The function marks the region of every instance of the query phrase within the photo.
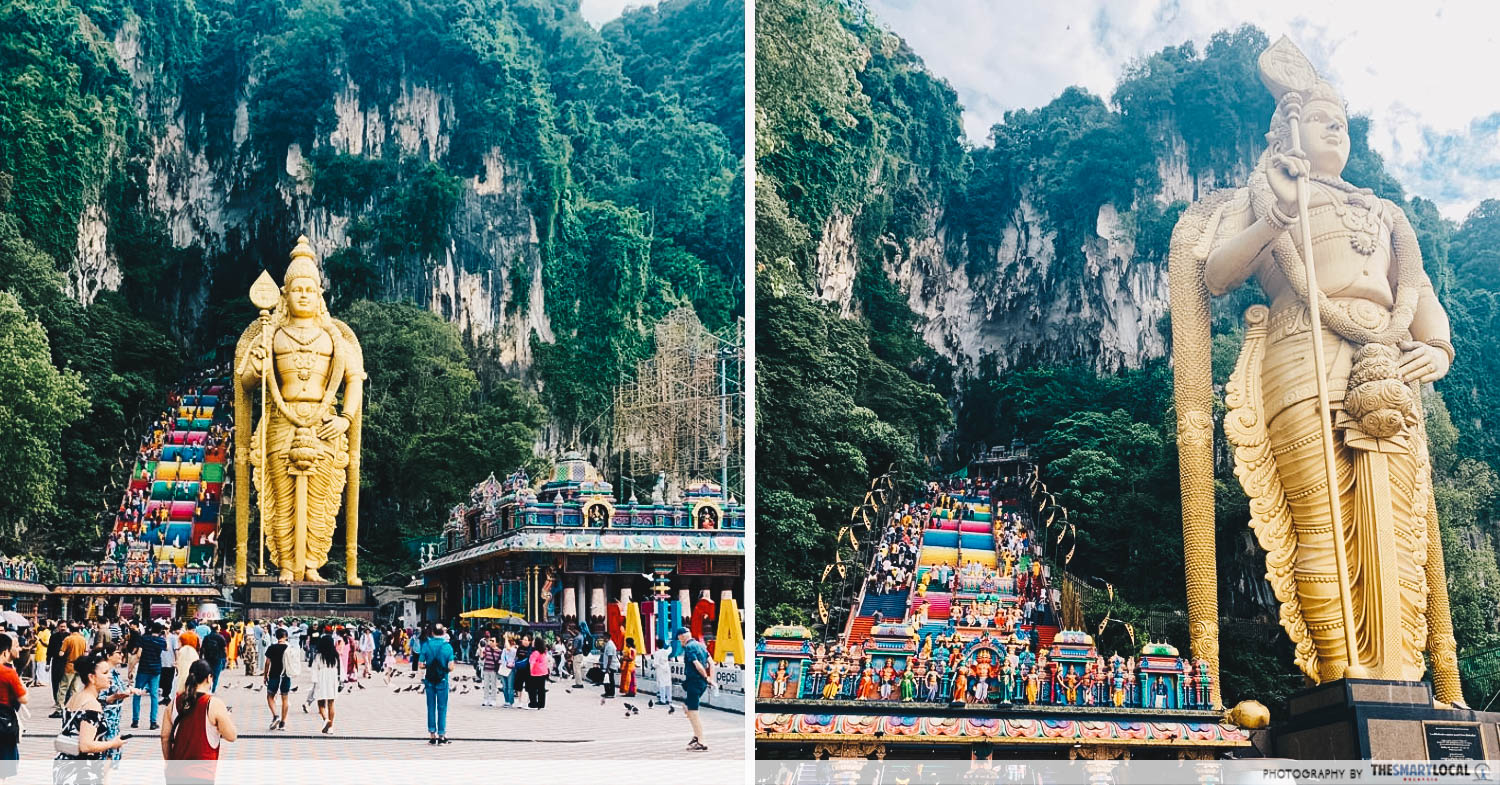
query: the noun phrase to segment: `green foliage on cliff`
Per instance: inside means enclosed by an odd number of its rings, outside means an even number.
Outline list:
[[[547,412],[513,379],[482,386],[457,329],[430,312],[409,304],[361,301],[348,308],[344,318],[362,342],[367,373],[376,382],[366,386],[361,499],[361,530],[381,534],[359,538],[368,555],[360,566],[363,573],[377,575],[401,568],[408,557],[407,543],[434,534],[433,521],[441,524],[449,507],[467,497],[470,488],[491,473],[525,465],[534,472],[542,468],[532,456],[532,444]]]
[[[0,285],[44,331],[61,392],[80,381],[88,412],[58,407],[63,434],[51,440],[32,495],[12,494],[31,534],[22,541],[0,530],[0,552],[27,550],[57,561],[97,556],[100,520],[118,502],[126,449],[141,416],[160,403],[163,387],[255,317],[244,292],[263,264],[278,273],[296,233],[342,229],[350,242],[324,259],[333,311],[371,329],[363,338],[373,380],[366,460],[366,520],[409,537],[434,534],[448,505],[490,470],[505,472],[524,461],[545,420],[576,437],[608,409],[610,390],[641,355],[652,324],[674,304],[691,303],[711,329],[728,329],[743,312],[743,179],[738,117],[743,103],[743,6],[719,0],[673,0],[626,15],[602,35],[582,20],[571,0],[197,0],[9,0],[0,4]],[[535,260],[540,260],[546,313],[523,321],[551,326],[527,369],[547,392],[541,403],[464,336],[411,307],[361,301],[419,297],[424,275],[453,256],[488,286],[507,317],[530,306]],[[225,187],[224,227],[193,227],[222,248],[178,247],[172,238],[202,214],[176,213],[170,227],[154,197],[205,176]],[[124,283],[82,307],[66,293],[86,289],[85,281],[69,281],[83,215],[91,232],[108,227],[103,254],[120,264]],[[468,239],[495,222],[516,244],[488,255]],[[373,563],[395,566],[404,558],[398,538],[374,544]],[[376,143],[398,121],[420,130],[399,145]],[[503,205],[476,217],[476,199]],[[23,392],[0,388],[0,409]],[[357,111],[371,124],[340,128]],[[417,366],[426,349],[442,367]],[[690,56],[679,42],[696,36]]]
[[[757,248],[757,602],[761,621],[807,620],[814,603],[814,578],[832,555],[831,532],[862,498],[870,478],[894,467],[908,477],[922,471],[922,459],[952,420],[940,394],[920,377],[931,352],[913,333],[913,320],[899,293],[880,269],[885,256],[881,240],[894,225],[908,229],[924,225],[924,211],[963,161],[952,90],[922,70],[920,63],[895,37],[825,3],[799,1],[757,4]],[[860,205],[871,205],[845,226],[861,260],[853,284],[862,317],[848,320],[811,290],[817,245],[835,214],[852,215]]]

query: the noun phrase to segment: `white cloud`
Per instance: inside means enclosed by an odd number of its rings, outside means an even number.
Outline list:
[[[1496,170],[1495,128],[1475,124],[1500,110],[1500,79],[1494,79],[1500,7],[1485,3],[1340,2],[1195,0],[1058,0],[868,0],[877,17],[909,41],[933,72],[952,83],[965,107],[964,127],[971,140],[982,143],[1006,110],[1041,106],[1074,84],[1107,98],[1129,60],[1192,39],[1201,50],[1213,33],[1248,22],[1262,28],[1273,40],[1285,32],[1304,50],[1322,74],[1342,90],[1351,110],[1372,118],[1371,144],[1409,191],[1434,199],[1449,217],[1459,218],[1481,198],[1500,195],[1500,180],[1479,170],[1433,170],[1435,160],[1456,167],[1486,162],[1489,171]]]
[[[592,25],[596,28],[602,27],[606,23],[618,18],[628,8],[657,5],[657,0],[581,0],[580,14]]]

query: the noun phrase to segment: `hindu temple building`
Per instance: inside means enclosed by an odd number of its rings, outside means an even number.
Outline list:
[[[671,499],[659,484],[647,502],[617,499],[612,485],[578,452],[563,454],[549,477],[537,484],[522,470],[498,480],[493,474],[473,488],[468,501],[453,507],[439,543],[427,555],[409,591],[419,596],[419,612],[424,620],[454,623],[466,612],[490,608],[516,613],[533,629],[567,630],[582,621],[595,635],[618,628],[634,605],[648,640],[664,641],[678,618],[691,625],[696,633],[712,639],[715,614],[725,598],[744,606],[745,525],[744,506],[711,481],[693,481]]]
[[[908,503],[892,502],[862,505],[840,537],[857,544],[863,571],[841,562],[824,571],[817,614],[827,632],[822,638],[802,626],[772,626],[757,640],[753,681],[757,758],[1000,759],[1214,758],[1252,745],[1248,732],[1222,721],[1222,709],[1213,705],[1211,670],[1165,643],[1142,640],[1134,651],[1104,652],[1081,626],[1081,613],[1060,590],[1063,565],[1050,550],[1053,532],[1037,521],[1039,485],[1024,446],[987,452],[960,474],[923,487]]]

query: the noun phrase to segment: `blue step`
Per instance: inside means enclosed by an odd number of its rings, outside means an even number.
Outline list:
[[[863,616],[873,616],[876,612],[881,613],[884,619],[890,621],[904,619],[907,607],[908,591],[899,591],[888,594],[867,594],[858,615]]]
[[[919,640],[925,639],[928,635],[945,634],[948,626],[946,622],[931,622],[921,627],[917,632]]]

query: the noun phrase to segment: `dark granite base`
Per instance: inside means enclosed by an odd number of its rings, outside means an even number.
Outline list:
[[[369,605],[366,587],[331,583],[279,583],[275,579],[251,577],[249,581],[239,592],[247,617],[254,620],[273,619],[284,616],[342,616],[374,620],[375,609]]]
[[[1500,760],[1500,713],[1434,707],[1429,684],[1422,682],[1348,679],[1315,686],[1293,695],[1288,701],[1289,719],[1271,727],[1271,746],[1277,757],[1305,760],[1433,760],[1454,757]]]

